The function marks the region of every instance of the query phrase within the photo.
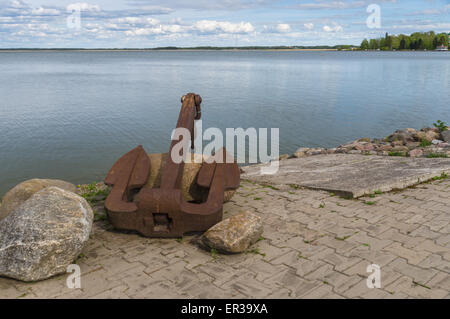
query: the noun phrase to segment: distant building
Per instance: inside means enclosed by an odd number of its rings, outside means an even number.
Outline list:
[[[436,50],[437,51],[448,51],[448,47],[443,45],[442,43],[442,45],[437,47]]]

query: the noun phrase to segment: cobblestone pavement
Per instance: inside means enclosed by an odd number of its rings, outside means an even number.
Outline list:
[[[81,269],[81,289],[69,289],[66,285],[67,273],[42,282],[28,284],[8,279],[0,279],[0,298],[7,298],[382,298],[450,298],[450,179],[423,184],[400,192],[394,192],[352,200],[342,199],[328,192],[299,189],[293,186],[285,190],[244,181],[232,201],[225,205],[225,218],[246,209],[253,212],[264,219],[264,237],[244,255],[216,255],[202,250],[192,243],[196,236],[186,236],[183,240],[143,238],[137,235],[110,231],[106,222],[96,222],[90,241],[77,262]],[[381,289],[369,289],[366,284],[368,267],[371,263],[381,266]]]

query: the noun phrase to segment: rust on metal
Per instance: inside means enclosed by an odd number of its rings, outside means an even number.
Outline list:
[[[112,190],[105,203],[109,219],[115,228],[123,230],[134,230],[148,237],[179,237],[188,232],[205,231],[222,220],[224,195],[225,191],[238,188],[240,183],[240,170],[237,164],[229,159],[229,155],[224,148],[215,153],[214,158],[221,160],[210,163],[203,163],[197,176],[197,185],[209,190],[207,198],[203,203],[194,203],[185,201],[182,195],[181,186],[184,162],[175,163],[169,154],[162,173],[160,188],[145,188],[148,179],[150,168],[150,162],[147,154],[142,146],[138,146],[118,160],[110,170],[105,180],[105,184],[112,186]],[[194,130],[195,120],[201,119],[201,97],[193,93],[189,93],[181,98],[182,105],[177,124],[177,128],[185,128],[191,132],[192,142],[192,149],[194,145]],[[171,155],[173,147],[181,141],[182,137],[172,140],[169,153]]]

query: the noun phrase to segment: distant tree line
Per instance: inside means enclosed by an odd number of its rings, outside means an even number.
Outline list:
[[[315,46],[233,46],[223,47],[209,46],[187,47],[161,47],[151,49],[153,50],[178,50],[182,49],[187,50],[282,50],[303,49],[334,50],[343,50],[350,49],[355,46],[349,45],[338,45],[332,46],[320,45]]]
[[[173,46],[150,48],[94,48],[90,49],[80,48],[14,48],[0,48],[0,51],[9,50],[27,50],[31,51],[35,50],[50,51],[66,51],[77,50],[81,51],[100,50],[134,50],[138,51],[159,50],[225,50],[281,50],[304,49],[329,50],[347,50],[356,49],[358,46],[350,45],[337,45],[333,46],[320,45],[316,46],[237,46],[221,47],[209,46],[187,47],[179,47]]]
[[[407,35],[402,34],[398,35],[389,35],[388,33],[383,37],[377,39],[363,40],[360,46],[361,50],[434,50],[441,45],[448,46],[449,40],[449,34],[443,33],[436,34],[435,32],[432,31],[428,32],[418,32]]]

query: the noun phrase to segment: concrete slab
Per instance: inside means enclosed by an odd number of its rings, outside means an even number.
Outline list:
[[[320,155],[303,158],[290,159],[281,161],[278,173],[274,175],[261,175],[260,170],[261,165],[256,165],[243,168],[242,178],[249,180],[272,185],[284,186],[295,185],[314,189],[330,191],[344,197],[355,198],[374,193],[379,190],[385,192],[395,189],[402,189],[431,179],[444,173],[450,174],[450,158],[416,158],[373,156],[342,154],[334,154],[332,155]]]

